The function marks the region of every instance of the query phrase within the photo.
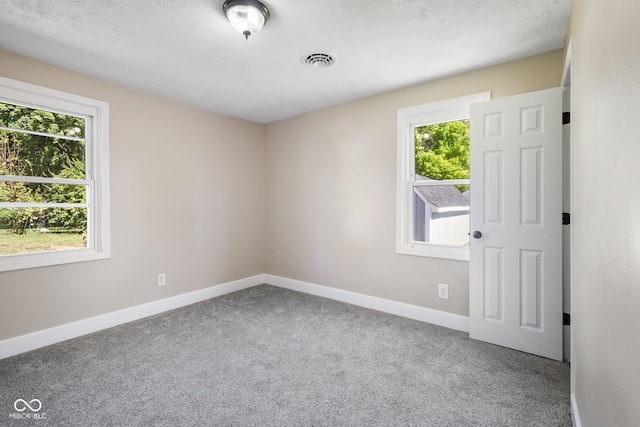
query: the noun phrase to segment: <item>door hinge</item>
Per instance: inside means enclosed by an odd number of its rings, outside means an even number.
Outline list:
[[[563,313],[563,325],[566,326],[570,326],[571,324],[571,317],[569,313]]]
[[[565,225],[569,225],[570,223],[570,213],[566,213],[565,211],[562,215],[562,224]]]
[[[570,112],[563,112],[562,115],[562,124],[565,125],[570,123]]]

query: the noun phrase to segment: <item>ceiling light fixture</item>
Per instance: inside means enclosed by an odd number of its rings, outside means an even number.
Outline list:
[[[260,31],[266,23],[270,16],[269,9],[261,2],[257,0],[226,0],[223,6],[223,11],[235,29],[245,36],[246,40],[251,35]]]

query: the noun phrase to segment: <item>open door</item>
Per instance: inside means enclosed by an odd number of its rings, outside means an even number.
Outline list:
[[[470,337],[476,339],[557,360],[562,359],[562,88],[555,88],[537,92],[514,96],[471,105],[470,123],[471,129],[471,229],[470,270]]]

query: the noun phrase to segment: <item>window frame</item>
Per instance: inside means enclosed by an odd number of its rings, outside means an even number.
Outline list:
[[[469,247],[413,241],[413,194],[415,186],[470,184],[470,180],[447,180],[419,181],[415,179],[415,128],[432,124],[468,119],[470,115],[470,104],[491,100],[491,92],[484,92],[471,95],[404,108],[397,110],[397,180],[396,203],[396,254],[421,256],[465,261],[469,261]]]
[[[86,173],[84,180],[62,180],[66,185],[75,183],[87,186],[87,248],[5,255],[0,256],[0,272],[96,260],[110,258],[110,212],[109,181],[109,103],[11,79],[0,77],[0,102],[65,114],[84,117],[86,121],[85,137]],[[21,177],[20,181],[34,180],[55,183],[60,179],[39,177]],[[16,180],[7,176],[8,180]]]

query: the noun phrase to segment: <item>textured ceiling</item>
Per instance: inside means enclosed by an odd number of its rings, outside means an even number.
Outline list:
[[[0,4],[0,47],[30,57],[229,116],[265,123],[399,88],[560,48],[564,46],[571,0],[264,0],[272,15],[264,29],[247,40],[233,29],[222,12],[222,0],[3,0]],[[320,69],[303,66],[300,57],[318,51],[334,53],[338,59],[332,67]]]

